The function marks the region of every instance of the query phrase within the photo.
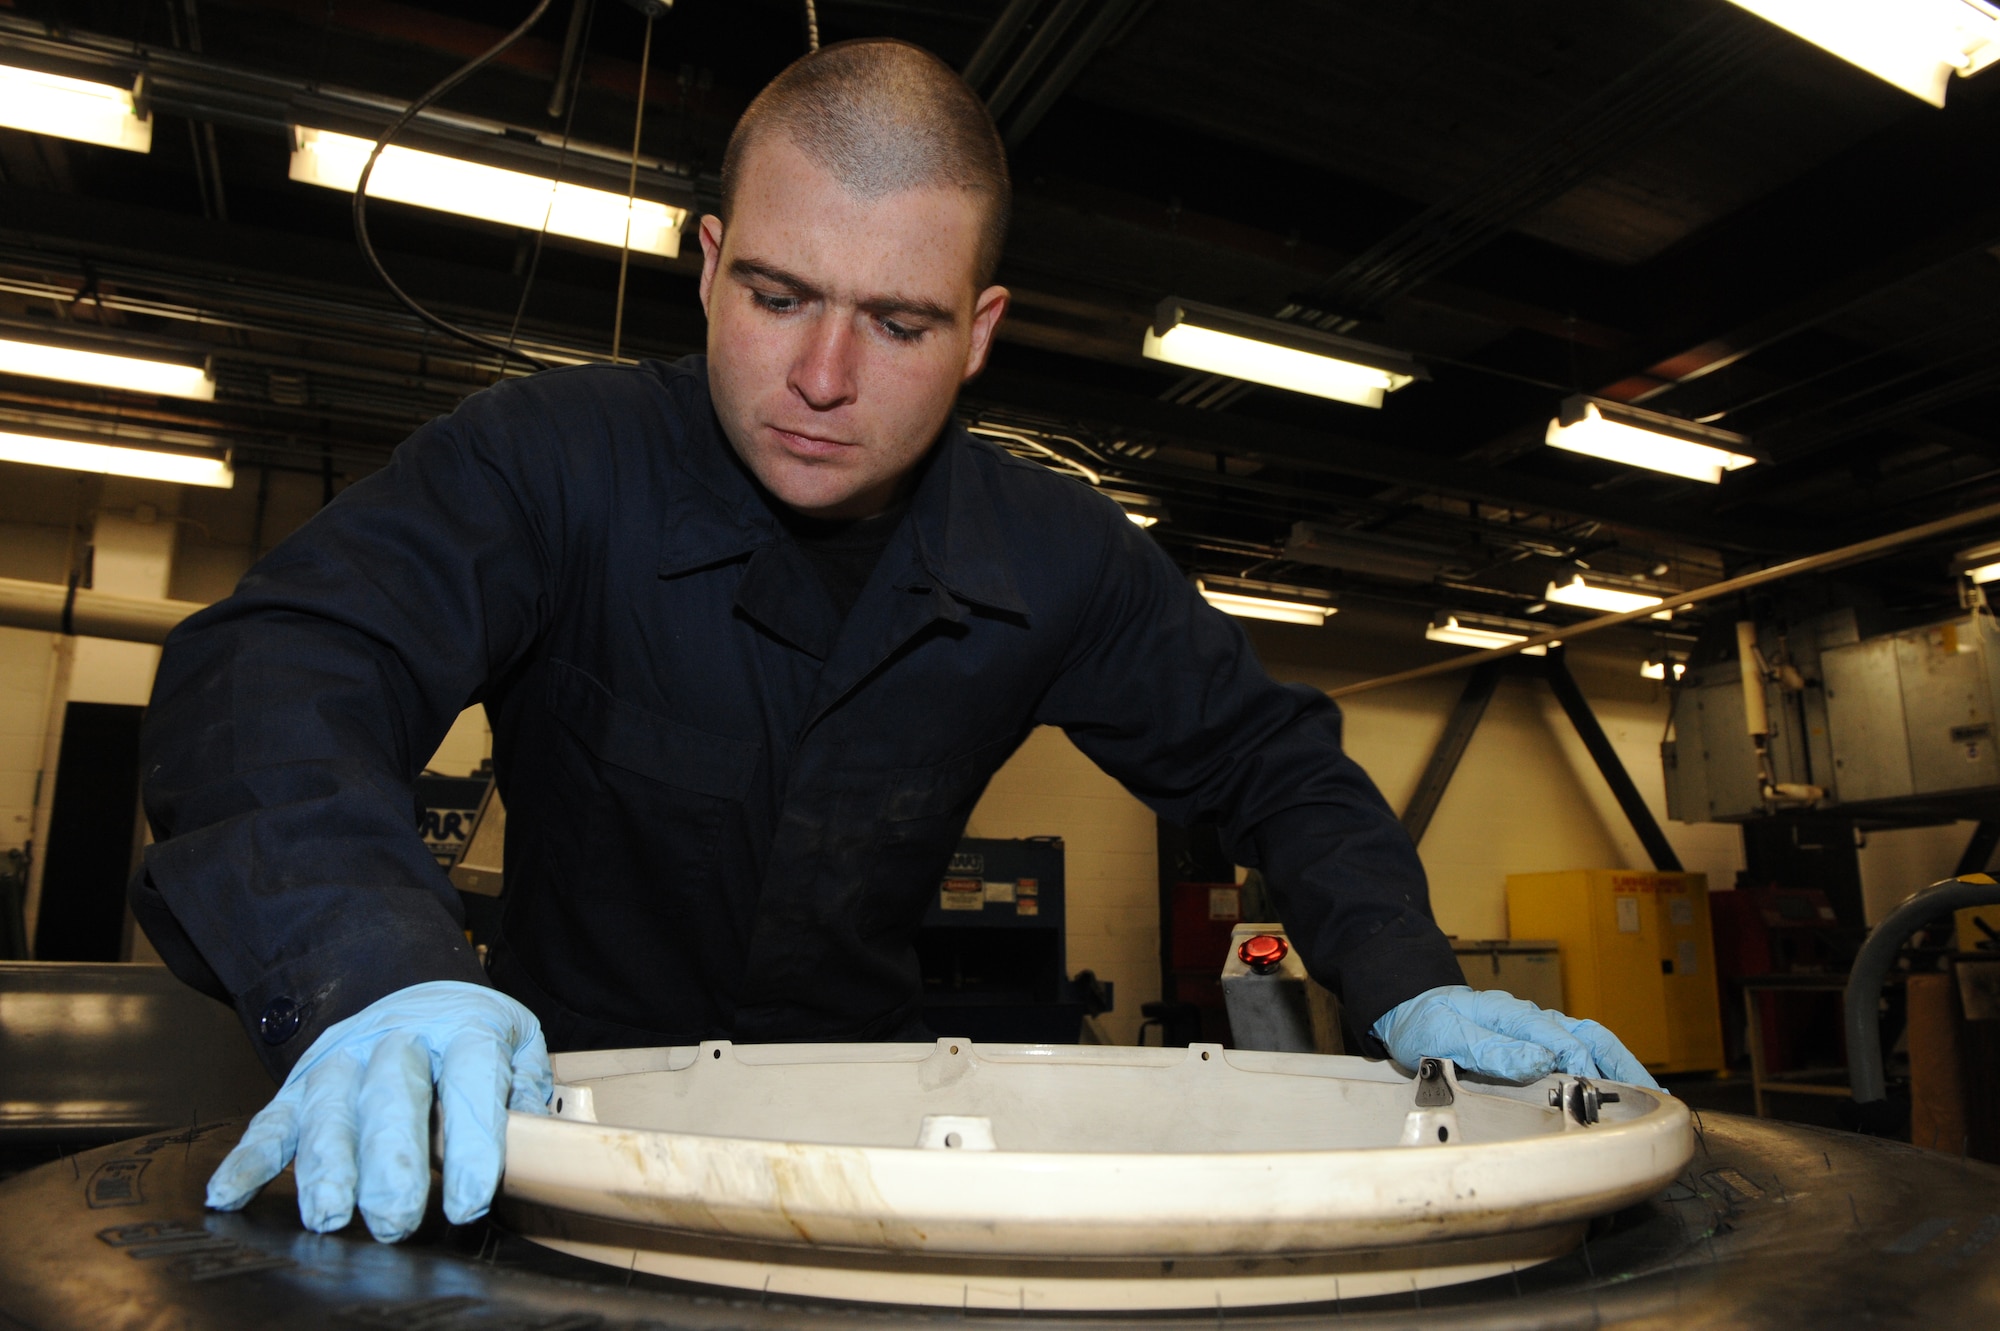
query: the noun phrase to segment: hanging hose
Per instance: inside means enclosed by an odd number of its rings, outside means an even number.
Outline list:
[[[538,370],[550,368],[546,362],[514,347],[487,338],[460,327],[431,312],[404,291],[389,274],[369,239],[366,221],[367,186],[379,156],[416,116],[478,72],[524,37],[545,15],[554,0],[540,0],[524,21],[492,47],[456,71],[411,103],[375,142],[355,188],[353,212],[357,242],[369,265],[398,301],[430,327],[500,357],[503,369],[510,358]]]

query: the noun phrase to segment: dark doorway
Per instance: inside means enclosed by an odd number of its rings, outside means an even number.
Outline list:
[[[50,824],[35,945],[37,960],[118,961],[122,950],[125,895],[135,841],[139,780],[139,738],[143,706],[71,702],[66,709]]]

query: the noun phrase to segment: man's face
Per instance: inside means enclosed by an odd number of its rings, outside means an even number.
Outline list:
[[[921,188],[868,200],[855,197],[778,132],[753,145],[743,164],[729,226],[709,215],[699,225],[704,258],[700,292],[708,317],[709,378],[715,409],[731,445],[762,483],[789,507],[814,517],[837,519],[868,517],[888,507],[944,426],[959,386],[981,369],[1008,296],[1004,288],[975,289],[982,200],[964,190]]]

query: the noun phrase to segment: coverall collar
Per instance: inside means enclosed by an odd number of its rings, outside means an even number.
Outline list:
[[[994,501],[972,451],[977,447],[956,419],[947,423],[924,470],[905,521],[914,537],[915,560],[922,573],[958,602],[1025,618],[1029,615],[1007,557],[1005,541],[993,523]],[[667,510],[658,575],[669,578],[732,561],[780,544],[783,533],[765,498],[737,460],[714,415],[706,391],[705,360],[690,357],[702,370],[705,428],[690,429],[679,459],[682,469],[699,485],[676,497]],[[913,586],[918,570],[897,570],[896,586]],[[884,556],[894,559],[900,538]]]

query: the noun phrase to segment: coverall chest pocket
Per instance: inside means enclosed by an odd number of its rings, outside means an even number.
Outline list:
[[[882,797],[877,816],[880,830],[877,855],[871,872],[872,886],[857,911],[864,933],[882,933],[914,928],[934,894],[966,822],[994,772],[1014,749],[1016,741],[999,741],[948,762],[928,767],[898,769],[880,773]]]
[[[763,746],[692,727],[616,697],[592,676],[566,662],[550,661],[548,703],[553,714],[579,746],[592,777],[578,861],[591,866],[589,892],[663,901],[708,885],[725,825],[737,817],[755,775]]]

